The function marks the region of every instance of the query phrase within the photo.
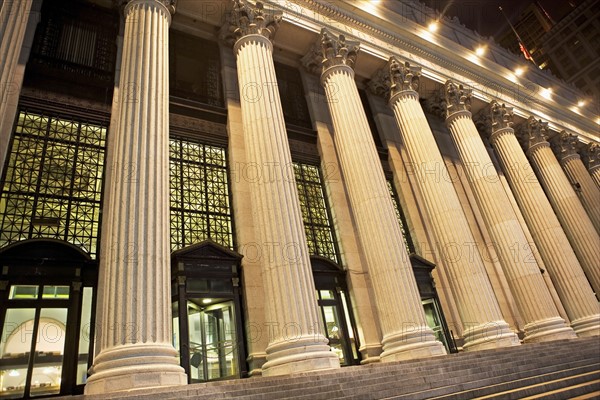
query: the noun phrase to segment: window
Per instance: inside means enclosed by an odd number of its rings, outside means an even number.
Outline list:
[[[36,238],[53,238],[63,240],[78,246],[92,257],[96,258],[100,225],[101,195],[107,127],[101,124],[85,122],[24,110],[19,113],[9,155],[7,159],[5,176],[0,197],[0,247],[22,240]]]
[[[406,220],[403,212],[400,206],[399,200],[397,194],[391,181],[387,179],[387,185],[390,192],[391,197],[399,224],[400,224],[404,242],[408,253],[410,254],[415,252],[414,244],[408,232]]]
[[[285,120],[287,123],[310,129],[312,128],[311,120],[306,102],[303,86],[300,73],[297,69],[279,63],[275,63],[278,89],[280,97]],[[264,90],[270,90],[270,88],[264,88]]]
[[[228,248],[233,248],[232,222],[230,204],[227,172],[226,149],[221,147],[211,146],[179,138],[170,138],[170,175],[171,219],[171,249],[175,250],[209,239]]]
[[[319,167],[308,164],[294,163],[294,170],[304,225],[306,235],[309,249],[311,255],[318,255],[329,259],[339,264],[339,257],[331,222],[329,209],[325,198],[321,176]]]

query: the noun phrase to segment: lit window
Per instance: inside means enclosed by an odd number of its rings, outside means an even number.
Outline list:
[[[96,257],[101,205],[101,194],[106,135],[106,127],[98,124],[93,124],[25,111],[20,111],[16,125],[11,148],[6,165],[6,173],[0,198],[0,247],[22,240],[34,238],[53,238],[63,240],[78,246],[92,257]]]
[[[328,258],[337,263],[340,262],[335,243],[335,238],[331,222],[329,209],[325,198],[321,176],[319,167],[308,164],[294,163],[294,171],[306,235],[310,254],[317,255]]]
[[[226,156],[226,149],[177,138],[170,138],[170,145],[171,248],[175,250],[209,239],[229,248],[233,248],[233,243]]]

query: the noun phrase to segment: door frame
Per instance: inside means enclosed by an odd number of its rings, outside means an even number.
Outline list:
[[[83,298],[82,291],[83,287],[92,287],[93,291],[88,354],[88,370],[93,360],[94,330],[98,267],[96,261],[91,259],[89,255],[73,244],[57,239],[29,239],[13,243],[0,249],[1,268],[0,283],[0,330],[4,327],[7,308],[36,308],[35,321],[38,326],[39,311],[43,308],[67,308],[67,313],[65,347],[63,356],[60,393],[55,396],[82,394],[85,384],[77,385],[78,348],[81,329],[81,310]],[[69,300],[45,300],[40,297],[34,300],[8,300],[11,285],[64,286],[70,287]],[[31,373],[29,366],[33,365],[33,355],[28,363],[28,377]],[[27,398],[31,387],[26,387],[23,399]],[[43,306],[50,303],[50,307]]]

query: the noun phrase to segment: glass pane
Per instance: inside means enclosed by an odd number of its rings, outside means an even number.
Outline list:
[[[31,349],[32,334],[34,326],[35,309],[8,309],[6,312],[6,317],[2,331],[2,344],[0,347],[0,358],[2,361],[2,367],[0,367],[0,396],[9,398],[22,397],[25,389],[25,384]]]
[[[352,329],[350,315],[350,311],[348,305],[346,301],[346,295],[342,290],[340,294],[342,302],[344,314],[346,321],[347,326],[346,332],[348,332],[348,336],[349,342],[353,355],[354,359],[358,359],[356,340],[354,336],[354,330]]]
[[[80,326],[78,350],[78,363],[76,380],[76,384],[85,384],[87,380],[88,363],[90,356],[89,351],[90,347],[91,331],[90,332],[91,324],[92,305],[93,295],[93,288],[84,286],[82,294],[81,324]]]
[[[177,301],[172,303],[172,325],[173,335],[172,340],[174,348],[177,350],[178,356],[180,353],[180,341],[179,318],[179,304]]]
[[[346,361],[344,357],[343,349],[341,343],[337,343],[331,344],[330,342],[330,346],[333,352],[339,357],[340,363],[341,364],[343,365],[346,364]]]
[[[14,285],[10,287],[9,299],[38,299],[38,293],[39,287],[32,285]]]
[[[203,350],[201,310],[193,303],[188,301],[188,319],[190,362],[190,376],[193,382],[205,380],[204,375],[204,365],[203,356],[204,358]]]
[[[30,392],[32,397],[53,394],[58,394],[60,391],[62,368],[66,334],[67,308],[47,308],[41,310],[38,326],[37,338],[36,342]]]
[[[320,290],[320,295],[322,300],[327,300],[331,299],[331,300],[335,299],[333,290]]]
[[[342,332],[339,330],[341,329],[338,318],[337,311],[335,306],[322,306],[324,312],[326,329],[327,334],[328,338],[333,339],[342,339]]]
[[[69,286],[44,286],[43,290],[42,299],[69,299]]]

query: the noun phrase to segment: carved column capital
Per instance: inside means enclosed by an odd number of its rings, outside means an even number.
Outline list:
[[[270,41],[272,40],[281,22],[283,13],[272,9],[265,9],[263,3],[258,1],[254,4],[246,0],[234,0],[234,4],[233,9],[228,16],[225,25],[222,30],[221,37],[225,42],[231,45],[241,38],[250,35],[257,35],[262,36]]]
[[[374,94],[382,97],[386,99],[390,98],[389,97],[391,84],[390,80],[389,69],[387,66],[376,71],[368,82],[367,85],[370,91]]]
[[[407,61],[402,64],[399,59],[395,57],[391,57],[388,62],[390,85],[390,94],[392,98],[397,94],[403,91],[413,91],[418,93],[420,83],[421,67],[413,66]]]
[[[309,72],[319,74],[323,74],[327,69],[337,66],[346,66],[353,70],[360,47],[360,43],[355,41],[347,41],[344,35],[340,35],[336,38],[331,32],[324,28],[322,28],[318,41],[302,59],[302,63]]]
[[[529,152],[538,147],[543,146],[550,146],[547,141],[548,135],[548,123],[540,120],[536,120],[532,115],[525,123],[521,124],[519,131],[518,138],[525,151]]]
[[[176,10],[177,0],[114,0],[115,5],[120,8],[123,13],[127,7],[132,4],[137,3],[158,3],[164,6],[170,13],[170,14],[174,14]]]
[[[458,112],[468,112],[470,115],[471,105],[471,90],[464,88],[462,84],[457,84],[450,80],[447,80],[444,86],[444,92],[446,103],[446,117],[448,118]]]
[[[579,158],[580,156],[578,152],[579,142],[576,134],[572,133],[568,133],[563,130],[551,141],[551,145],[554,152],[560,162],[564,162],[572,158]]]
[[[485,112],[489,117],[489,125],[486,133],[490,135],[490,141],[494,142],[497,137],[505,133],[514,133],[513,125],[514,121],[513,107],[508,107],[503,103],[501,104],[494,99],[490,104],[489,109]]]
[[[583,151],[583,160],[590,171],[594,169],[600,168],[600,144],[595,142],[589,142]]]

